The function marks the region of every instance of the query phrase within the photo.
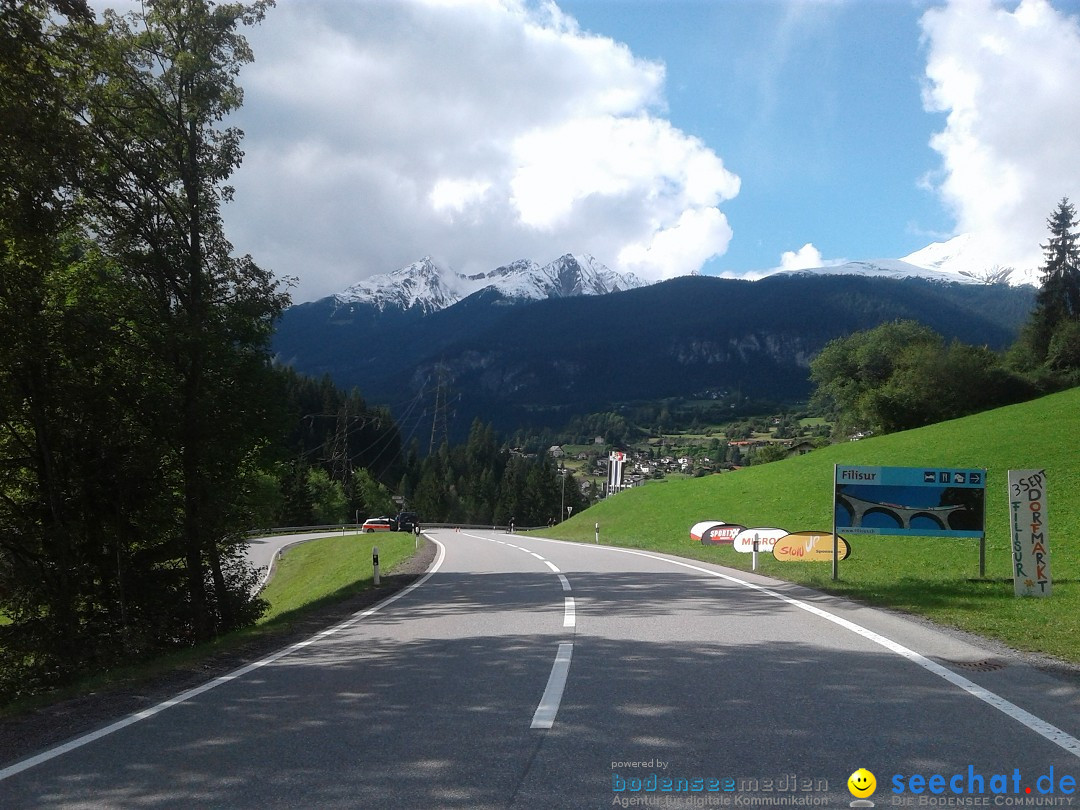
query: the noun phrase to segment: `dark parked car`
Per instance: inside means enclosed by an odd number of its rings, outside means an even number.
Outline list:
[[[419,518],[415,512],[407,511],[402,511],[396,516],[397,530],[407,532],[414,532],[416,527],[419,523]]]

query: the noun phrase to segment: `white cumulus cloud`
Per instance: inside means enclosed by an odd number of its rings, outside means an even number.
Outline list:
[[[1047,237],[1046,220],[1064,195],[1075,200],[1080,191],[1080,108],[1075,101],[1080,79],[1080,24],[1075,17],[1066,16],[1045,0],[1022,0],[1008,5],[990,0],[955,0],[925,13],[921,21],[927,52],[924,104],[928,111],[947,114],[944,128],[933,136],[930,144],[942,157],[941,171],[932,183],[956,216],[957,231],[973,233],[982,249],[986,266],[1037,267],[1043,259],[1039,246]]]
[[[797,251],[785,251],[781,257],[780,270],[789,271],[823,267],[824,265],[821,253],[812,243],[807,243]]]
[[[648,277],[669,278],[697,270],[708,258],[725,252],[733,234],[725,217],[716,208],[705,207],[685,210],[674,224],[654,231],[646,241],[628,244],[619,252],[617,264],[620,268]]]
[[[228,231],[237,248],[279,274],[299,277],[296,301],[334,293],[369,275],[390,271],[428,254],[437,254],[463,273],[486,270],[520,257],[546,261],[566,252],[589,252],[613,268],[658,278],[692,272],[726,250],[732,232],[719,206],[739,193],[739,180],[704,142],[677,129],[664,117],[664,65],[639,58],[620,42],[585,32],[553,3],[535,4],[517,0],[406,0],[382,1],[313,0],[279,3],[260,27],[247,31],[257,59],[239,77],[247,95],[236,122],[245,130],[245,162],[235,176],[236,200],[226,212]]]

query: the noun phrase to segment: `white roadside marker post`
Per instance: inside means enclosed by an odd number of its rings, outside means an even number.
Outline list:
[[[377,546],[372,549],[373,570],[374,574],[373,581],[375,586],[379,586],[380,582],[379,557],[379,550]]]

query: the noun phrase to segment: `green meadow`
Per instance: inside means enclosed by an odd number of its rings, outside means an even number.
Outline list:
[[[335,535],[308,541],[283,550],[270,580],[261,595],[270,605],[258,624],[269,624],[282,621],[299,610],[330,603],[349,597],[373,586],[372,548],[379,547],[380,573],[385,576],[387,572],[414,553],[416,540],[412,533],[389,533],[385,534],[357,534]]]
[[[329,605],[373,588],[372,548],[378,546],[380,554],[380,573],[385,575],[414,553],[416,538],[410,533],[369,535],[355,533],[315,538],[286,549],[280,557],[271,580],[261,594],[269,604],[268,610],[254,626],[225,635],[201,646],[165,653],[151,660],[141,661],[90,675],[55,691],[22,698],[0,706],[0,718],[70,697],[112,686],[137,683],[172,671],[199,668],[203,660],[237,649],[254,640],[279,637],[280,633],[292,629],[310,610]],[[7,619],[0,613],[0,624]]]
[[[657,482],[618,494],[543,534],[569,540],[593,542],[595,524],[599,522],[601,543],[654,550],[750,571],[752,557],[725,546],[703,546],[688,539],[690,526],[701,520],[715,520],[752,526],[831,532],[833,465],[987,468],[986,513],[986,576],[980,579],[978,540],[850,535],[851,556],[839,564],[839,579],[833,582],[831,563],[777,562],[771,555],[759,554],[758,573],[853,597],[861,601],[922,615],[940,623],[1000,640],[1016,649],[1040,652],[1080,663],[1080,391],[1080,387],[1037,400],[911,431],[830,446],[803,456],[704,478]],[[1018,598],[1013,595],[1007,474],[1009,469],[1046,469],[1052,595],[1047,598]]]

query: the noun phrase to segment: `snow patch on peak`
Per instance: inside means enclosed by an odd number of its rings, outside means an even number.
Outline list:
[[[919,277],[942,281],[966,283],[976,283],[975,279],[947,271],[923,268],[905,260],[889,259],[877,259],[865,261],[855,261],[818,268],[811,268],[787,271],[782,271],[776,275],[855,275],[871,277],[899,279],[913,277]]]
[[[1041,283],[1039,270],[1019,269],[992,264],[986,257],[986,249],[973,234],[962,234],[944,242],[935,242],[900,259],[879,259],[849,262],[823,267],[773,273],[778,274],[797,273],[807,275],[858,275],[891,278],[919,277],[938,281],[971,284],[1007,283],[1014,286],[1028,284],[1037,286]]]
[[[964,233],[943,242],[935,242],[903,258],[906,262],[922,268],[958,276],[976,283],[1007,283],[1015,286],[1028,284],[1038,287],[1041,283],[1041,271],[1037,268],[1017,268],[998,264],[987,258],[985,250],[973,234]]]
[[[944,242],[935,242],[902,258],[902,260],[919,267],[932,270],[940,270],[954,265],[966,255],[970,254],[974,238],[972,234],[962,234]]]

